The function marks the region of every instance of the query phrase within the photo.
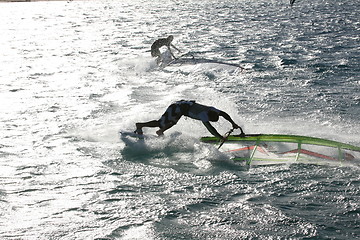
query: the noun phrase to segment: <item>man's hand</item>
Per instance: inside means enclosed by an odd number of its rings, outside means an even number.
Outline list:
[[[226,142],[229,136],[230,136],[231,132],[228,132],[227,134],[221,137],[221,141],[225,142],[225,140]]]
[[[242,128],[235,123],[233,123],[233,129],[240,129],[241,130],[241,134],[238,136],[242,137],[245,137],[245,133],[243,132]]]

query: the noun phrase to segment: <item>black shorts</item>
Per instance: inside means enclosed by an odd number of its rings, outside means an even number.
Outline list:
[[[183,115],[179,104],[175,104],[175,103],[170,105],[160,119],[159,120],[158,119],[160,128],[165,128],[165,127],[170,125],[174,125],[178,122],[182,115]]]

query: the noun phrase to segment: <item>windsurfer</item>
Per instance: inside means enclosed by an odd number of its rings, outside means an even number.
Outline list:
[[[225,112],[215,108],[216,107],[207,106],[199,104],[194,101],[180,100],[170,105],[160,119],[142,123],[136,123],[136,128],[135,133],[139,134],[143,134],[142,129],[144,127],[157,127],[161,128],[156,132],[160,137],[167,130],[177,124],[182,115],[189,117],[193,119],[202,121],[202,122],[210,133],[219,138],[222,139],[224,138],[218,132],[209,122],[216,122],[219,120],[219,116],[221,116],[231,123],[233,128],[241,130],[241,135],[245,135],[241,127],[236,124],[229,115]]]
[[[162,61],[160,49],[161,47],[166,46],[168,49],[171,55],[174,59],[176,59],[175,55],[172,53],[171,48],[171,47],[175,49],[179,52],[181,51],[173,45],[172,42],[174,37],[171,35],[166,38],[161,38],[157,40],[152,44],[151,49],[151,56],[153,57],[157,57],[156,61],[158,65],[161,61]]]

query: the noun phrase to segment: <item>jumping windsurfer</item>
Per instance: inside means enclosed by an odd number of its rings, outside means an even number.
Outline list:
[[[166,38],[162,38],[157,40],[152,44],[151,49],[151,56],[153,57],[157,57],[156,61],[158,65],[162,61],[161,57],[161,53],[159,49],[164,46],[166,46],[168,49],[171,55],[174,59],[176,59],[175,55],[172,53],[171,48],[172,47],[178,51],[180,52],[180,50],[173,45],[172,42],[174,37],[171,35]]]
[[[231,123],[233,128],[241,130],[241,135],[245,135],[241,127],[236,124],[226,112],[220,110],[213,107],[199,104],[194,101],[180,100],[170,105],[160,119],[142,123],[136,123],[136,128],[135,133],[139,134],[143,134],[142,129],[144,127],[157,127],[161,128],[156,132],[160,137],[167,130],[177,124],[182,115],[189,117],[193,119],[202,121],[202,122],[211,134],[223,140],[223,137],[218,132],[209,122],[216,122],[219,120],[219,116],[221,116]]]

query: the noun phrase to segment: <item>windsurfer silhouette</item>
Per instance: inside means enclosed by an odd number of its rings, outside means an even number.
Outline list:
[[[157,40],[152,44],[151,49],[151,56],[153,57],[157,57],[156,61],[158,65],[159,65],[162,60],[160,49],[161,47],[166,46],[168,49],[171,55],[174,59],[176,59],[175,55],[172,53],[171,48],[171,47],[175,49],[179,52],[182,52],[172,44],[174,37],[171,35],[166,38],[161,38]]]
[[[241,135],[244,136],[245,134],[240,126],[238,126],[226,112],[220,110],[213,107],[199,104],[194,101],[180,100],[170,105],[160,119],[142,123],[136,123],[136,128],[135,133],[139,134],[143,134],[142,127],[157,127],[161,128],[156,132],[160,137],[167,130],[177,124],[179,120],[183,115],[202,122],[210,133],[219,138],[224,140],[224,137],[220,135],[216,129],[209,122],[217,122],[220,115],[232,124],[233,129],[241,129]]]

